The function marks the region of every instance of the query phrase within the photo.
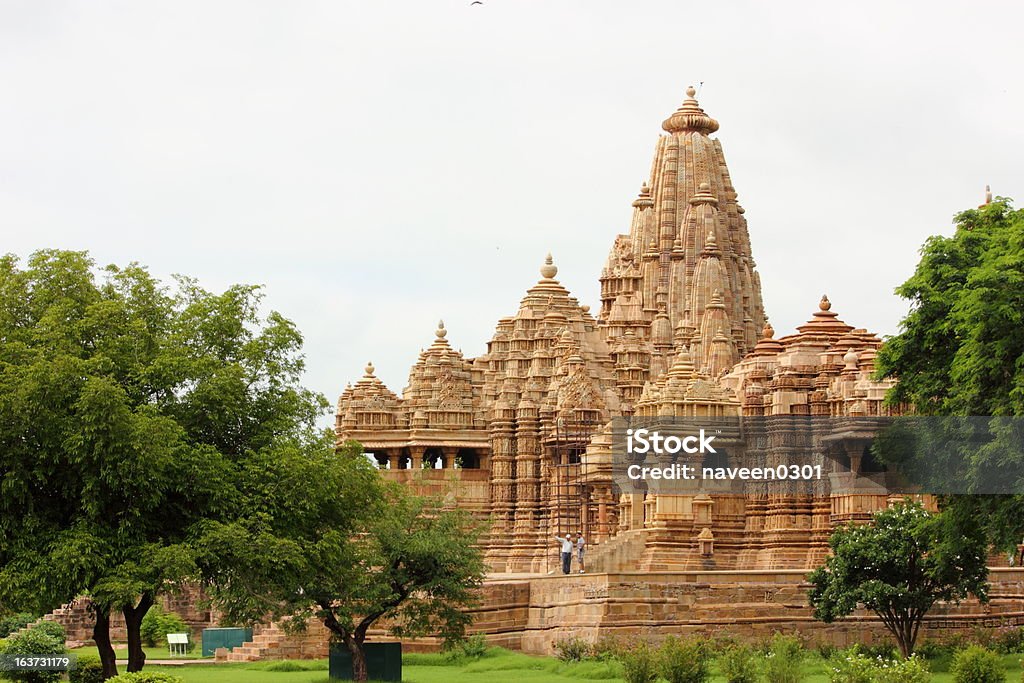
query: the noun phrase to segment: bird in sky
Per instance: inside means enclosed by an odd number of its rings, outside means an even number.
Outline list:
[[[481,5],[484,3],[480,0],[474,0],[474,1],[470,3],[472,7],[472,5]]]

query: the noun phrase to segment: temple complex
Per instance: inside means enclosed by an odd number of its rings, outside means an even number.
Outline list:
[[[596,317],[556,278],[558,270],[549,254],[515,314],[500,319],[484,354],[468,359],[451,347],[443,321],[414,365],[401,397],[384,385],[369,364],[364,377],[345,389],[337,403],[337,441],[359,440],[387,474],[425,491],[443,494],[493,522],[486,555],[494,572],[548,573],[555,565],[552,535],[582,531],[591,544],[594,568],[681,569],[809,568],[821,559],[833,524],[867,515],[888,503],[884,493],[778,499],[733,489],[713,495],[622,494],[610,478],[611,419],[632,416],[880,415],[888,383],[871,380],[879,337],[841,321],[826,296],[809,303],[810,321],[779,340],[766,320],[746,217],[731,180],[720,140],[711,137],[720,124],[703,111],[691,87],[683,104],[662,123],[649,176],[635,200],[628,232],[615,236],[600,276],[601,302]]]

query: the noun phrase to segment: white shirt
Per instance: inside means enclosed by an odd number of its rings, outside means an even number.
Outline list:
[[[571,554],[573,549],[573,541],[568,538],[564,538],[556,536],[555,539],[562,543],[561,550],[562,553],[567,553]]]

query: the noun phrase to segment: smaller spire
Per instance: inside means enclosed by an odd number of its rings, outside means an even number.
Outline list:
[[[544,265],[541,267],[540,272],[541,276],[546,279],[552,279],[557,275],[558,269],[553,263],[553,259],[551,253],[548,253],[545,259]]]
[[[985,185],[985,199],[982,205],[977,208],[983,208],[988,205],[992,203],[992,199],[993,199],[991,190],[989,185]]]
[[[633,207],[638,208],[642,210],[653,206],[653,201],[651,197],[650,190],[646,181],[644,181],[638,197],[632,204]]]
[[[714,206],[718,206],[718,200],[711,190],[710,184],[706,182],[701,182],[698,187],[697,192],[693,195],[689,201],[690,204],[695,206],[701,204],[710,204]]]

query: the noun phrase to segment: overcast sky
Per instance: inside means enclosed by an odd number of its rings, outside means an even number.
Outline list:
[[[549,250],[568,289],[596,308],[599,272],[615,234],[627,231],[636,192],[648,173],[661,122],[682,102],[686,85],[702,82],[700,105],[721,123],[719,137],[746,215],[767,311],[780,336],[808,318],[824,292],[847,323],[892,335],[907,306],[891,292],[912,272],[925,237],[950,233],[953,214],[981,203],[985,183],[997,194],[1024,200],[1024,106],[1020,2],[633,2],[488,0],[271,2],[0,1],[0,249],[25,256],[42,246],[88,250],[100,264],[139,261],[163,278],[183,272],[215,290],[237,282],[265,284],[267,305],[296,321],[306,338],[309,385],[332,399],[373,360],[386,384],[399,393],[420,348],[429,344],[438,318],[445,318],[451,343],[471,357],[482,353],[499,317],[514,313]]]

